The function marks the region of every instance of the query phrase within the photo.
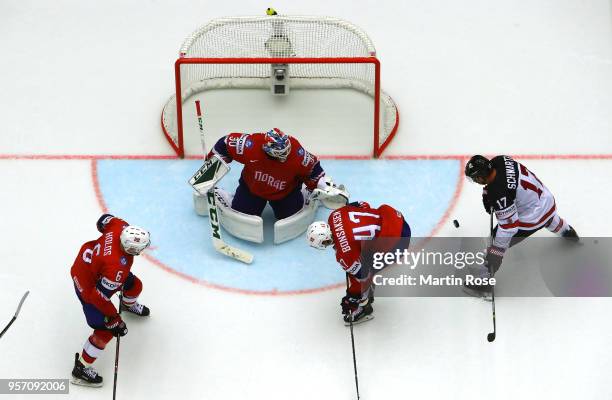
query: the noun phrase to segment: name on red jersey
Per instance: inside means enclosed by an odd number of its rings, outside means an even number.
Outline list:
[[[351,250],[343,225],[340,212],[334,212],[332,219],[334,226],[334,231],[339,243],[342,252],[345,253],[350,252]]]
[[[104,239],[104,250],[103,254],[104,256],[111,255],[112,253],[113,233],[114,232],[110,231],[105,234]]]
[[[255,171],[254,175],[254,179],[257,181],[262,182],[278,190],[283,190],[287,187],[287,182],[283,180],[277,179],[270,175],[270,174],[259,171]]]

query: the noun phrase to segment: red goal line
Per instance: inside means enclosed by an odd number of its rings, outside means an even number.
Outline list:
[[[172,160],[178,159],[175,154],[167,155],[123,154],[29,154],[0,154],[0,160]],[[537,160],[612,160],[612,154],[511,154],[512,157],[520,159]],[[379,160],[462,160],[470,158],[473,154],[422,154],[420,155],[390,155],[379,158]],[[323,155],[318,157],[319,159],[350,160],[369,160],[373,158],[368,155]],[[184,159],[192,160],[201,159],[202,155],[188,155]],[[485,155],[491,156],[494,154],[486,154]]]

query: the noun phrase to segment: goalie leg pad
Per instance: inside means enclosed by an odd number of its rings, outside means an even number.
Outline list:
[[[202,195],[198,192],[194,191],[193,194],[193,203],[195,212],[200,216],[207,217],[208,215],[208,209],[207,200],[206,196]]]
[[[245,240],[257,243],[262,243],[264,239],[263,230],[263,221],[260,216],[247,214],[234,210],[232,207],[228,206],[227,200],[217,189],[216,192],[217,207],[220,216],[219,220],[221,225],[227,232],[236,237]]]
[[[277,221],[274,225],[274,243],[279,244],[288,241],[297,237],[304,233],[308,227],[313,222],[319,203],[317,199],[311,201],[308,205],[306,205],[298,212],[286,218]]]

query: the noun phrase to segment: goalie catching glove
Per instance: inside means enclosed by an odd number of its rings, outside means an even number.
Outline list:
[[[332,178],[328,176],[323,176],[317,183],[317,188],[314,189],[309,199],[309,201],[319,200],[326,208],[334,210],[346,205],[349,200],[349,193],[343,184],[338,185],[333,182]]]

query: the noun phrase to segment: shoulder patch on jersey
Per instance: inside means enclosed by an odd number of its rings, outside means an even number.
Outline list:
[[[304,151],[306,151],[301,147],[300,147],[297,152],[298,154],[298,155],[302,156],[304,155]]]
[[[124,256],[123,255],[120,259],[120,263],[123,265],[127,265],[128,262],[126,257]]]
[[[236,144],[236,148],[237,154],[242,154],[244,153],[244,149],[247,142],[250,142],[247,135],[243,135],[237,140]],[[249,147],[248,145],[247,148]]]
[[[298,149],[298,154],[303,157],[301,164],[305,167],[309,166],[310,164],[314,164],[314,160],[315,160],[314,156],[310,153],[302,148],[299,149],[303,151],[303,155],[301,154],[299,154],[299,150]]]
[[[249,134],[243,134],[237,137],[231,135],[227,137],[227,146],[236,148],[236,154],[244,154],[244,148],[246,147],[248,148],[252,146],[252,142],[249,138]]]

